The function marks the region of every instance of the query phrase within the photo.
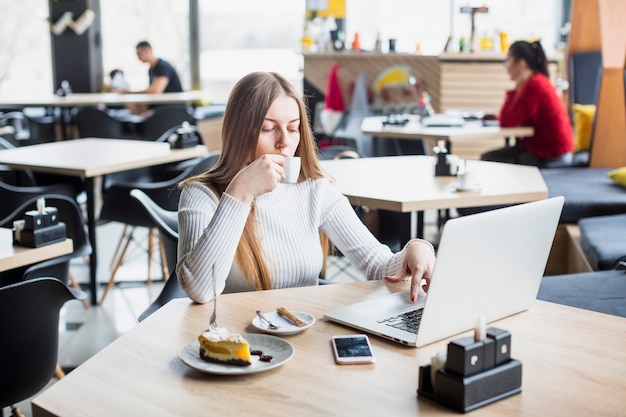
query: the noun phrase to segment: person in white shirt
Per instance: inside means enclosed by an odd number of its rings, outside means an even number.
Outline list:
[[[328,254],[329,240],[370,280],[383,279],[395,282],[411,278],[411,299],[416,300],[419,288],[428,289],[435,261],[434,247],[426,240],[414,239],[396,254],[378,241],[360,220],[348,201],[323,174],[317,158],[315,139],[311,130],[304,101],[289,82],[276,73],[256,72],[244,76],[232,90],[225,111],[222,132],[222,153],[214,168],[198,176],[183,181],[178,213],[179,227],[178,261],[176,270],[181,287],[192,300],[204,304],[220,293],[317,285]],[[297,184],[281,183],[285,160],[292,155],[301,157],[301,171]]]

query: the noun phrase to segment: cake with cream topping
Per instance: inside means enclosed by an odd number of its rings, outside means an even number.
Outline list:
[[[202,333],[198,338],[200,345],[199,353],[201,359],[209,362],[240,366],[247,366],[251,365],[250,345],[240,333],[231,333],[226,328],[219,328],[210,329]]]

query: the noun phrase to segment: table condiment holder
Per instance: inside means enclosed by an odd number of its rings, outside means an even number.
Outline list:
[[[37,200],[37,210],[32,210],[25,212],[24,219],[14,221],[13,226],[13,244],[20,246],[30,247],[34,248],[62,241],[67,238],[66,227],[65,223],[59,221],[58,213],[58,209],[54,207],[45,207],[45,199],[41,198]]]
[[[510,358],[510,345],[511,337],[508,331],[493,327],[486,329],[486,337],[479,339],[471,336],[453,340],[449,343],[445,365],[432,373],[432,364],[419,367],[419,378],[418,395],[427,398],[457,411],[465,413],[521,392],[522,365],[520,361]]]

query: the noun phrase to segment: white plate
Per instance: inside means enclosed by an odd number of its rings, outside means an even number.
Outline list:
[[[293,312],[291,313],[307,324],[305,326],[299,327],[279,314],[275,311],[270,312],[264,312],[263,315],[272,323],[281,327],[278,329],[271,329],[267,327],[269,326],[256,315],[252,321],[252,325],[258,329],[271,334],[284,336],[298,333],[312,326],[315,322],[315,317],[307,313],[301,312]]]
[[[479,191],[481,188],[481,184],[475,184],[471,186],[467,187],[462,187],[458,184],[460,183],[454,183],[450,185],[454,188],[455,191]]]
[[[261,362],[258,355],[252,355],[252,364],[249,366],[242,366],[228,365],[208,362],[200,358],[199,353],[199,342],[197,341],[186,346],[180,351],[179,356],[182,361],[190,367],[202,372],[221,375],[239,375],[256,373],[266,371],[275,368],[284,364],[292,358],[295,352],[295,348],[288,342],[280,338],[274,336],[262,334],[241,334],[249,342],[251,350],[261,350],[264,355],[271,355],[273,359],[269,362]]]

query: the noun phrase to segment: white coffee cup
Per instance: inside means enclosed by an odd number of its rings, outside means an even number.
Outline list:
[[[479,187],[479,181],[478,176],[474,173],[470,171],[466,171],[458,175],[458,183],[460,189],[473,189]]]
[[[299,177],[301,165],[301,157],[286,157],[284,167],[283,176],[281,182],[284,183],[296,183]]]

